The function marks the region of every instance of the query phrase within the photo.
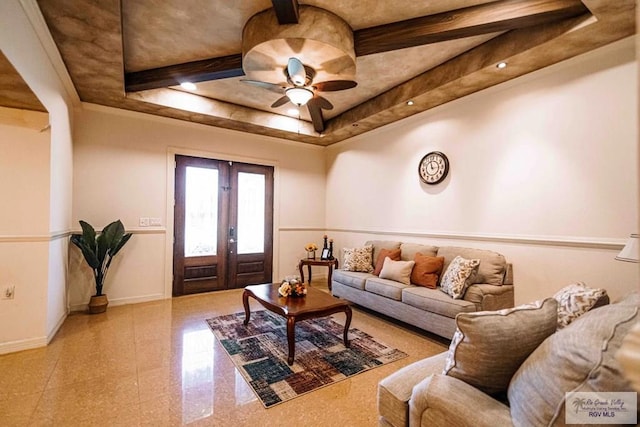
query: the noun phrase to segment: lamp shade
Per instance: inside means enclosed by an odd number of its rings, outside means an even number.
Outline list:
[[[638,263],[640,260],[639,250],[640,248],[638,234],[631,234],[624,247],[615,259],[621,261],[631,262]]]
[[[299,106],[305,105],[313,96],[313,92],[305,88],[296,87],[287,89],[285,93],[291,102]]]

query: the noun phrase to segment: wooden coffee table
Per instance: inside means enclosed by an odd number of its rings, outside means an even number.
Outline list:
[[[307,295],[303,297],[281,297],[278,293],[279,284],[262,284],[246,286],[242,296],[245,313],[244,325],[246,326],[250,319],[249,297],[253,298],[268,310],[282,316],[287,319],[288,364],[293,365],[295,350],[295,326],[296,322],[309,319],[328,316],[335,313],[342,312],[346,313],[346,320],[343,335],[344,346],[349,347],[348,332],[352,316],[352,312],[348,302],[334,297],[326,293],[310,287],[307,288]]]

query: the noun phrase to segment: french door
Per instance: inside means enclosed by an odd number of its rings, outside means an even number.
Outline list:
[[[176,155],[175,182],[173,281],[173,296],[202,292],[238,288],[251,284],[272,282],[273,232],[273,167]]]

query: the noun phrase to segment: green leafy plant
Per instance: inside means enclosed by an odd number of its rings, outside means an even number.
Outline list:
[[[99,235],[91,225],[86,222],[81,220],[79,222],[82,228],[82,234],[73,234],[70,241],[79,248],[88,264],[92,268],[95,280],[96,292],[96,296],[101,296],[105,278],[113,258],[128,241],[133,234],[125,232],[124,226],[120,220],[115,221],[106,226]]]

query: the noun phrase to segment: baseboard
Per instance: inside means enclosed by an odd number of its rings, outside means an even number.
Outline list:
[[[46,340],[46,344],[48,345],[52,340],[55,336],[63,324],[67,317],[68,312],[65,312],[58,321],[54,327],[47,335]]]
[[[0,344],[0,354],[4,354],[37,348],[47,346],[47,337],[39,337],[37,338],[33,338],[9,342]]]
[[[119,306],[123,305],[140,303],[159,300],[165,299],[164,294],[153,294],[141,296],[113,299],[109,299],[109,306]],[[69,307],[70,312],[88,311],[88,302],[84,304],[74,304]]]

